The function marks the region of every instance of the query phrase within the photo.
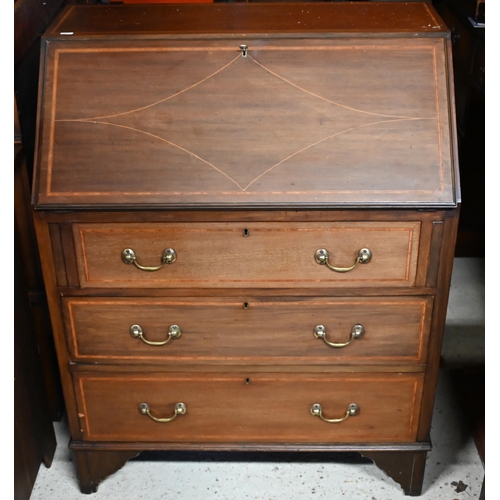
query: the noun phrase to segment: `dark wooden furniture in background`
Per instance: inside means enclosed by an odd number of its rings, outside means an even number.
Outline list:
[[[246,4],[69,7],[44,36],[33,200],[38,241],[81,490],[92,493],[102,479],[143,450],[180,449],[286,451],[352,451],[370,458],[402,485],[406,494],[421,494],[442,342],[460,204],[449,33],[435,12],[425,3]]]
[[[36,108],[38,92],[40,37],[63,5],[63,0],[49,0],[41,4],[30,0],[16,0],[14,14],[15,82],[15,113],[17,150],[15,168],[14,213],[18,244],[18,249],[22,265],[15,269],[24,275],[21,278],[25,285],[30,305],[30,313],[33,318],[33,336],[40,352],[42,367],[41,379],[46,391],[52,421],[59,421],[64,411],[64,404],[60,379],[51,327],[33,223],[31,192],[36,124]]]
[[[458,139],[463,201],[458,234],[456,255],[468,257],[484,257],[485,225],[485,6],[484,0],[435,0],[435,6],[452,33],[454,78],[456,95]],[[463,363],[459,366],[454,366],[455,394],[465,415],[483,463],[485,462],[485,414],[476,410],[485,406],[485,364],[484,359],[482,363]],[[482,496],[484,499],[484,484]]]
[[[485,2],[480,0],[435,0],[434,5],[452,33],[454,82],[455,86],[460,170],[462,182],[462,196],[463,200],[458,234],[456,255],[460,257],[484,257],[485,223],[485,27]]]
[[[42,364],[31,303],[26,282],[25,263],[22,258],[21,241],[26,234],[24,228],[19,226],[19,214],[16,210],[16,219],[14,239],[14,362],[14,500],[29,500],[41,462],[50,467],[55,452],[56,442],[49,402],[44,381]],[[15,110],[14,154],[15,158],[14,190],[16,202],[24,187],[23,176],[25,169],[25,162],[17,117],[17,110]]]
[[[18,256],[22,264],[16,267],[16,273],[23,274],[19,279],[23,281],[30,306],[30,315],[32,319],[32,341],[38,348],[41,363],[40,382],[43,384],[52,421],[57,421],[61,419],[64,409],[60,379],[45,292],[39,258],[32,216],[30,178],[24,148],[20,147],[16,155],[14,175],[14,213]]]
[[[42,377],[42,366],[38,350],[33,335],[34,325],[26,287],[22,275],[22,263],[19,259],[17,233],[15,233],[15,271],[14,296],[15,310],[14,319],[15,323],[14,340],[14,415],[14,500],[29,500],[39,469],[42,462],[49,468],[55,452],[56,440]]]
[[[34,150],[39,61],[40,37],[62,5],[62,0],[47,0],[42,3],[29,0],[17,0],[14,5],[15,90],[14,105],[14,319],[14,499],[26,500],[30,497],[41,463],[50,466],[55,452],[56,440],[52,422],[61,418],[64,410],[64,405],[59,374],[33,224],[32,209],[30,201]]]

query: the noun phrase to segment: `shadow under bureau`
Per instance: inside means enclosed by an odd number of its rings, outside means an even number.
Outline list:
[[[432,415],[460,205],[449,34],[434,11],[426,3],[223,4],[122,6],[68,6],[43,37],[36,161],[33,196],[35,222],[79,480],[82,492],[94,492],[100,481],[143,450],[355,451],[372,460],[413,496],[421,493]]]

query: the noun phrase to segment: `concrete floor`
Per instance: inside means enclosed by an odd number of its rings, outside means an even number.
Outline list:
[[[328,460],[326,456],[315,456],[306,462],[302,455],[287,455],[279,459],[274,455],[267,459],[261,455],[227,454],[162,453],[158,459],[130,461],[119,471],[106,479],[99,487],[98,492],[90,496],[79,493],[71,452],[67,447],[69,437],[65,421],[55,424],[58,446],[51,468],[41,467],[30,500],[70,500],[84,498],[91,500],[167,499],[186,500],[276,500],[323,499],[396,500],[406,498],[398,485],[373,464],[350,463]],[[479,499],[484,477],[484,466],[464,417],[462,400],[457,398],[454,371],[457,367],[484,365],[484,316],[484,259],[458,258],[455,260],[443,354],[443,364],[439,380],[431,436],[434,448],[428,455],[422,500],[434,500]],[[466,487],[464,491],[456,491],[460,480]]]

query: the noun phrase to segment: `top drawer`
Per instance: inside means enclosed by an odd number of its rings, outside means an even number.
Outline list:
[[[415,285],[420,235],[420,222],[292,223],[142,223],[74,224],[73,229],[79,277],[81,287],[154,287],[161,288],[208,287],[242,287],[253,288],[387,286],[409,287]],[[372,257],[365,262],[359,261],[368,255],[368,249]]]

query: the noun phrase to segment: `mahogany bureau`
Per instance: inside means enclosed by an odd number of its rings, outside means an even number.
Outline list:
[[[433,409],[460,203],[449,34],[435,12],[425,3],[367,3],[150,5],[146,6],[68,6],[43,37],[38,132],[33,198],[35,219],[71,434],[81,491],[95,492],[99,482],[143,450],[350,451],[369,458],[401,484],[406,494],[421,494]]]

